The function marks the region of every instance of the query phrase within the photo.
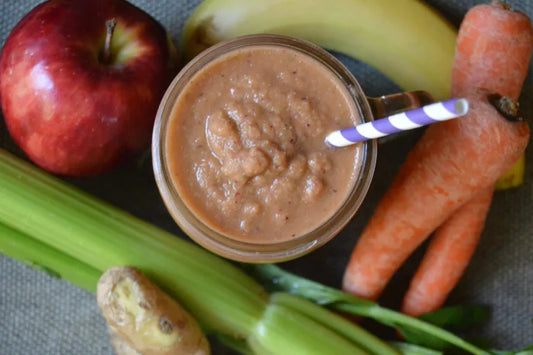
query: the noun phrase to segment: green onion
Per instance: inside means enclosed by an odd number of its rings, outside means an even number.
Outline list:
[[[5,152],[0,150],[0,251],[19,260],[28,261],[87,289],[93,290],[97,279],[103,271],[113,266],[128,265],[137,267],[192,313],[204,329],[232,339],[259,354],[325,354],[333,351],[337,354],[366,354],[357,344],[369,344],[377,339],[364,340],[365,334],[356,325],[344,324],[339,328],[334,319],[325,316],[311,317],[305,310],[311,308],[291,302],[282,302],[283,296],[278,296],[271,301],[262,286],[236,266],[198,247],[90,196],[41,171],[37,168]]]

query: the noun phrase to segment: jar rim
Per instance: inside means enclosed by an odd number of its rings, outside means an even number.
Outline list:
[[[359,84],[351,72],[335,57],[323,49],[309,42],[288,36],[264,34],[237,37],[217,44],[205,50],[189,62],[177,75],[169,86],[160,104],[155,120],[152,138],[152,160],[155,179],[164,203],[171,216],[184,232],[196,242],[207,249],[227,258],[239,261],[257,263],[285,261],[299,257],[312,251],[328,242],[352,219],[362,203],[368,191],[375,167],[377,154],[377,142],[374,140],[363,142],[361,152],[361,164],[348,196],[332,215],[319,226],[299,237],[290,240],[273,243],[252,243],[225,236],[199,219],[181,198],[172,181],[165,155],[165,142],[168,124],[176,101],[189,80],[201,69],[213,60],[225,54],[240,48],[263,45],[288,47],[310,56],[332,72],[343,84],[359,113],[362,122],[372,121],[373,117],[369,104]]]

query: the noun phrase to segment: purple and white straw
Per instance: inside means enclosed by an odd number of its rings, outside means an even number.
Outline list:
[[[436,122],[443,121],[463,116],[468,112],[469,107],[468,100],[461,98],[458,98],[435,103],[413,110],[396,114],[370,122],[362,124],[349,128],[332,132],[326,138],[326,143],[333,147],[342,147],[371,139],[374,139],[431,124]]]

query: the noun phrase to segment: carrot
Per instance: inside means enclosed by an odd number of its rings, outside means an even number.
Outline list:
[[[527,74],[533,46],[533,31],[530,19],[524,13],[512,10],[506,5],[495,2],[495,5],[479,5],[472,8],[466,15],[459,30],[452,74],[452,96],[458,96],[474,87],[480,87],[517,100]]]
[[[533,32],[529,18],[523,13],[512,11],[509,6],[496,2],[491,5],[482,5],[474,7],[467,13],[460,27],[452,72],[452,95],[457,96],[474,87],[482,87],[517,100],[527,75],[533,44]],[[476,249],[492,200],[493,188],[491,187],[479,193],[456,212],[437,230],[416,273],[404,298],[402,309],[404,313],[415,316],[434,311],[442,306],[448,295],[458,282]]]
[[[440,227],[430,243],[422,261],[412,281],[403,301],[402,311],[408,315],[415,316],[434,311],[443,305],[449,293],[455,286],[462,275],[476,249],[490,206],[494,189],[490,186],[488,189],[480,191],[475,197],[457,211]]]
[[[474,90],[464,95],[470,101],[470,113],[463,118],[434,124],[429,127],[410,153],[391,186],[382,199],[354,249],[344,275],[343,287],[346,291],[368,299],[374,299],[378,297],[394,273],[410,254],[440,225],[462,205],[473,198],[477,192],[490,187],[520,156],[524,151],[529,139],[529,126],[524,122],[510,122],[500,114],[489,100],[489,94],[482,90]]]

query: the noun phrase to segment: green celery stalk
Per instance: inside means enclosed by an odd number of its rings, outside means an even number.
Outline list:
[[[96,285],[99,278],[102,273],[98,270],[87,265],[51,247],[28,236],[12,228],[6,226],[0,223],[0,253],[7,255],[24,263],[32,267],[45,272],[52,276],[61,278],[84,289],[92,292],[96,292]]]
[[[281,354],[300,355],[348,354],[353,355],[367,355],[368,353],[358,347],[347,339],[310,318],[284,305],[278,304],[276,299],[272,299],[272,303],[268,306],[262,319],[255,329],[253,334],[248,340],[249,345],[254,354],[263,355],[271,354],[271,349],[279,349]],[[324,347],[324,339],[328,339],[330,345],[328,348]],[[304,339],[307,341],[296,342],[297,339]]]
[[[128,265],[137,267],[189,310],[207,330],[245,338],[260,320],[267,305],[268,296],[260,285],[236,267],[196,246],[96,199],[68,185],[4,151],[0,151],[0,222],[48,245],[102,272],[113,266]]]
[[[369,353],[379,355],[399,355],[399,352],[388,344],[362,328],[340,316],[333,313],[302,297],[286,293],[277,292],[271,296],[272,302],[285,306],[306,315],[310,318],[327,326],[339,334],[347,338]]]
[[[337,326],[324,316],[314,318],[288,307],[271,302],[265,290],[247,274],[230,263],[196,246],[96,199],[43,172],[37,168],[5,152],[0,150],[0,228],[2,252],[22,260],[31,260],[66,277],[75,283],[90,288],[101,272],[113,266],[128,265],[137,267],[192,313],[206,330],[234,339],[244,349],[251,348],[258,354],[310,354],[325,354],[333,351],[337,354],[367,354],[351,341],[350,326],[342,326],[344,334],[336,332]],[[352,331],[360,337],[360,329],[354,325]]]
[[[420,332],[419,333],[437,338],[472,354],[481,355],[490,354],[488,352],[443,329],[419,319],[379,306],[377,303],[359,298],[341,291],[303,278],[285,271],[274,265],[263,265],[253,265],[247,267],[255,277],[270,285],[273,289],[287,292],[301,296],[322,305],[326,305],[335,310],[359,316],[371,318],[386,325],[394,327],[403,327]]]

